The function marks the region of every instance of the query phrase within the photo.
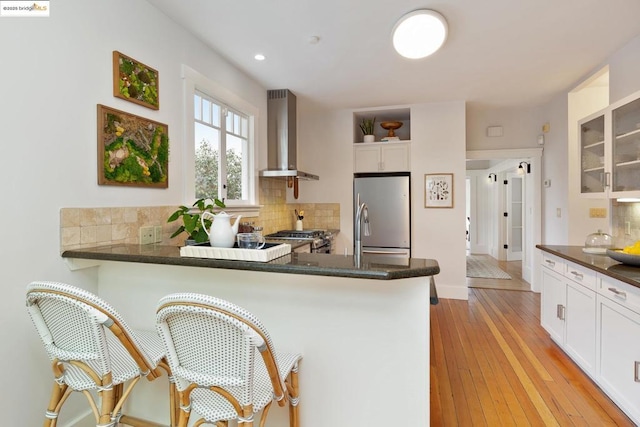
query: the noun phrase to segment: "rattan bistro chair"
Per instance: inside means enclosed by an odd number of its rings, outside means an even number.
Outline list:
[[[165,344],[168,362],[175,378],[180,404],[179,426],[187,426],[191,409],[203,416],[193,425],[210,424],[227,427],[229,420],[237,420],[239,426],[250,427],[254,425],[254,415],[263,409],[260,426],[264,425],[270,405],[275,400],[280,407],[289,402],[289,418],[291,427],[298,427],[298,364],[301,354],[276,353],[268,332],[257,318],[247,311],[229,302],[206,295],[187,293],[167,295],[159,301],[157,313],[158,332]]]
[[[27,286],[26,300],[29,313],[51,360],[55,379],[49,405],[46,412],[45,427],[55,427],[61,407],[72,392],[82,392],[87,398],[95,416],[97,427],[114,427],[120,422],[134,426],[154,426],[158,424],[121,414],[121,408],[135,385],[143,377],[152,380],[161,375],[160,367],[172,378],[164,356],[164,346],[155,331],[134,331],[129,328],[119,314],[106,302],[92,293],[70,285],[52,282],[33,282]],[[176,425],[177,419],[175,386],[170,382],[170,396],[171,408],[169,412],[171,425]]]

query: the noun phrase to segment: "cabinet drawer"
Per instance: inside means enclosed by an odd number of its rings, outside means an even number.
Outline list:
[[[640,314],[640,288],[628,284],[606,276],[601,275],[597,291],[598,293],[611,300],[616,302],[629,309],[639,314]]]
[[[564,271],[564,275],[571,280],[584,286],[594,291],[596,290],[597,275],[595,271],[571,262],[566,262],[566,270]]]
[[[564,275],[566,267],[565,263],[560,259],[551,255],[543,254],[543,260],[542,265],[552,270]]]

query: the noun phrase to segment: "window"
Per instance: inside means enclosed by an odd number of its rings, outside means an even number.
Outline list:
[[[194,97],[195,175],[195,199],[217,197],[227,203],[235,201],[246,202],[249,196],[248,186],[249,130],[249,120],[248,116],[196,90]]]
[[[189,67],[183,65],[185,119],[192,124],[185,127],[184,160],[184,189],[185,205],[189,206],[195,199],[216,197],[225,201],[228,210],[244,215],[259,212],[256,195],[257,177],[255,170],[256,159],[255,136],[255,125],[259,110],[248,102]]]

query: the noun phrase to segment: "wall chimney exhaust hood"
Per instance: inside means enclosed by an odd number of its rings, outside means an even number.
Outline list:
[[[297,170],[297,146],[296,97],[289,89],[267,90],[268,102],[268,109],[267,113],[268,127],[267,151],[268,157],[268,169],[260,171],[260,177],[289,177],[308,180],[318,180],[319,176]]]

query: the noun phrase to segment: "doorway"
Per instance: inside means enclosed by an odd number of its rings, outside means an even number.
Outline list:
[[[533,291],[539,290],[539,285],[534,282],[534,255],[536,242],[540,242],[541,230],[541,197],[540,172],[542,148],[528,149],[487,150],[467,151],[467,175],[469,182],[467,197],[467,210],[470,214],[469,227],[469,245],[471,253],[487,254],[499,261],[520,260],[523,280],[530,284]],[[518,166],[524,160],[531,165],[523,175],[517,174]],[[483,168],[469,167],[474,164],[484,164]],[[511,185],[505,184],[511,181]]]

